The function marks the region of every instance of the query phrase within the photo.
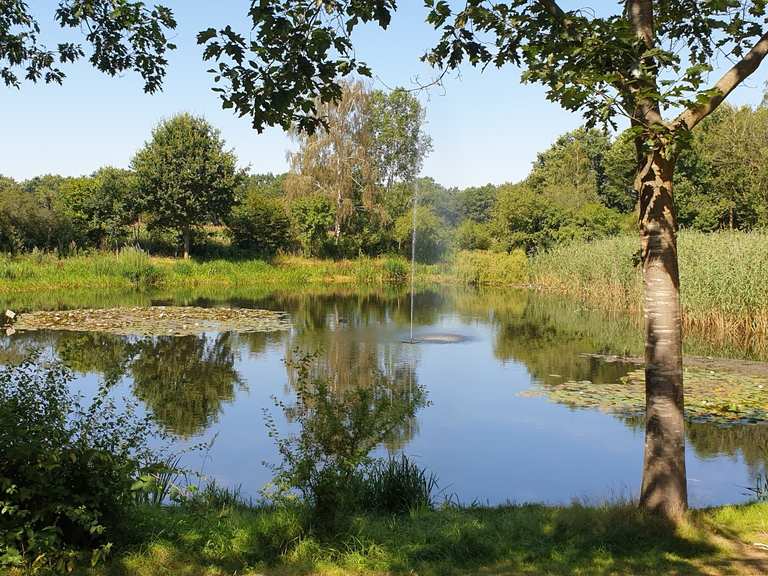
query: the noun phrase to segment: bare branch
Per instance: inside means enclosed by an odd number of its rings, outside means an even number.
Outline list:
[[[768,53],[768,33],[767,31],[745,56],[721,77],[719,81],[711,89],[717,92],[704,103],[687,109],[677,117],[673,124],[675,126],[684,126],[690,130],[719,106],[734,89],[757,69]]]

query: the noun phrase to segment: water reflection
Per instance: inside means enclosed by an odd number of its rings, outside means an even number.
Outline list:
[[[319,353],[312,371],[340,392],[364,386],[395,397],[422,383],[436,404],[402,426],[385,448],[418,450],[428,464],[450,476],[446,481],[461,487],[459,475],[478,473],[478,496],[500,501],[518,495],[540,500],[569,498],[586,492],[600,494],[613,480],[633,482],[639,475],[642,429],[635,421],[585,410],[573,411],[543,399],[518,398],[517,393],[537,382],[549,386],[567,380],[588,380],[597,384],[616,382],[628,369],[581,354],[641,354],[641,335],[633,318],[596,313],[567,301],[522,291],[429,290],[416,295],[416,331],[442,330],[472,337],[465,343],[432,348],[402,344],[409,320],[409,294],[398,289],[289,292],[250,291],[131,295],[127,304],[148,304],[231,305],[288,311],[294,328],[288,333],[214,334],[178,337],[133,338],[91,333],[43,332],[18,334],[0,339],[0,364],[19,362],[33,348],[51,349],[75,371],[122,383],[170,432],[186,440],[221,431],[221,457],[211,462],[236,483],[248,485],[259,472],[245,471],[240,452],[255,437],[265,437],[260,410],[270,406],[269,395],[290,396],[296,373],[283,365],[306,353]],[[699,459],[693,468],[716,484],[702,493],[700,504],[737,499],[743,485],[765,468],[768,451],[768,426],[719,427],[709,424],[688,425],[689,454]],[[612,454],[611,467],[603,480],[590,467],[599,466],[606,454]],[[585,468],[581,473],[559,468],[572,457]],[[694,341],[688,343],[689,350],[714,352]],[[495,476],[507,478],[505,486],[494,489]],[[568,479],[561,485],[552,479],[559,474]],[[586,439],[593,431],[599,440],[590,444]],[[458,495],[463,499],[477,495],[467,490]],[[233,453],[230,465],[224,454]]]
[[[215,422],[225,402],[231,402],[235,396],[235,388],[244,385],[234,367],[235,355],[230,334],[220,334],[213,337],[197,336],[166,336],[143,340],[137,346],[137,354],[130,366],[134,394],[152,411],[158,421],[171,431],[185,438],[198,434]]]

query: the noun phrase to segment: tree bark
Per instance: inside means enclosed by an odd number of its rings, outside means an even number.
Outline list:
[[[183,257],[185,260],[190,258],[191,238],[191,230],[188,228],[183,228]]]
[[[684,401],[682,367],[682,343],[678,261],[676,240],[677,226],[672,190],[674,160],[665,158],[659,150],[648,153],[636,176],[635,185],[640,201],[640,227],[644,284],[645,331],[646,427],[642,486],[640,500],[641,507],[674,520],[678,519],[687,508],[687,491],[685,459]]]
[[[334,229],[335,244],[338,245],[341,237],[341,218],[343,202],[343,196],[341,190],[337,190],[336,205],[336,211]]]

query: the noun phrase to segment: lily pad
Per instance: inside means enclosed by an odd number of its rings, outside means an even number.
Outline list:
[[[256,309],[153,306],[146,307],[99,309],[86,309],[66,311],[40,311],[20,314],[14,328],[20,331],[43,330],[59,330],[89,332],[100,332],[121,335],[153,336],[170,335],[180,336],[200,334],[206,332],[270,332],[288,330],[290,325],[287,313]]]
[[[749,374],[742,372],[718,371],[697,367],[684,369],[685,401],[685,417],[687,421],[698,423],[714,423],[724,425],[768,423],[768,378],[763,374]],[[623,416],[634,417],[643,415],[645,411],[645,376],[643,368],[629,372],[619,382],[595,384],[589,381],[569,381],[558,384],[542,383],[539,389],[526,391],[526,396],[536,395],[545,396],[553,401],[577,408],[596,409]]]

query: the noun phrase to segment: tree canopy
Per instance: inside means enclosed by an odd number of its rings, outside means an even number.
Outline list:
[[[0,75],[7,86],[19,88],[23,80],[33,82],[62,83],[66,76],[64,66],[86,57],[96,69],[113,76],[132,69],[143,78],[145,92],[153,93],[161,88],[167,62],[166,53],[177,47],[167,39],[167,33],[177,26],[171,9],[161,5],[148,7],[145,2],[126,0],[60,0],[54,14],[55,23],[65,31],[76,30],[80,36],[84,35],[84,43],[78,40],[59,42],[53,47],[47,43],[40,25],[25,0],[6,0],[0,6]]]
[[[202,118],[186,114],[180,114],[158,125],[152,133],[152,139],[133,157],[132,166],[137,178],[139,203],[142,209],[150,212],[152,225],[159,227],[168,227],[178,230],[183,235],[185,256],[189,255],[192,228],[213,221],[221,220],[228,215],[235,198],[235,192],[243,175],[237,170],[235,154],[224,149],[224,143],[218,131]]]

